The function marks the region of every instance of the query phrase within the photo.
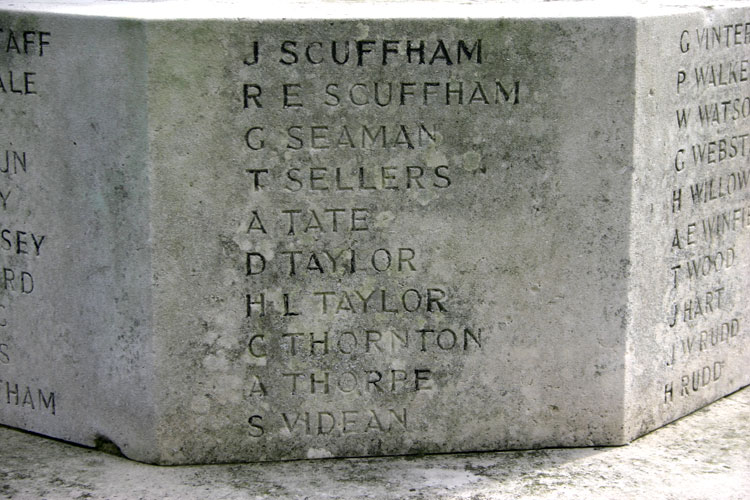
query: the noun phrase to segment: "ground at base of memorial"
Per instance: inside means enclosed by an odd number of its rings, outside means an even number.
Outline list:
[[[428,456],[357,459],[335,459],[249,464],[164,467],[145,465],[119,457],[0,426],[0,497],[12,499],[60,499],[81,498],[134,499],[361,499],[517,499],[640,498],[665,499],[746,498],[750,489],[750,386],[622,447],[554,449]]]

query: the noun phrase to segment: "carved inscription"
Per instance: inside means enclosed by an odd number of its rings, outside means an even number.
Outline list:
[[[27,222],[27,215],[33,212],[34,204],[30,198],[30,180],[39,168],[38,157],[28,143],[23,145],[24,137],[5,136],[6,142],[0,156],[0,213],[2,217],[0,224],[0,380],[0,408],[23,412],[32,411],[56,415],[58,410],[55,391],[18,380],[2,367],[13,368],[23,362],[14,346],[13,335],[21,334],[15,329],[14,314],[20,314],[15,304],[27,301],[43,287],[44,280],[37,272],[37,262],[47,257],[50,248],[49,237],[44,229]],[[10,108],[19,109],[24,113],[26,108],[38,105],[37,98],[44,93],[44,63],[53,53],[52,32],[20,22],[13,26],[0,26],[0,101]],[[17,129],[10,126],[6,131],[12,135]]]
[[[0,405],[4,404],[22,409],[22,410],[47,412],[52,415],[56,415],[56,411],[55,392],[45,390],[27,385],[20,384],[14,381],[0,380]]]
[[[369,66],[386,66],[395,62],[419,65],[443,65],[447,66],[473,63],[482,64],[482,39],[468,40],[461,39],[454,41],[439,39],[435,40],[389,39],[380,40],[366,39],[364,40],[284,40],[276,44],[263,44],[259,41],[253,41],[248,50],[248,56],[243,59],[243,63],[249,66],[257,64],[263,59],[269,58],[271,62],[287,66],[299,64],[320,65],[318,64]]]
[[[42,58],[49,49],[52,36],[51,32],[29,29],[15,30],[6,26],[0,28],[0,46],[5,54],[14,56],[13,61],[27,61],[33,58]],[[38,94],[37,78],[38,76],[36,70],[32,71],[28,66],[14,67],[5,67],[0,73],[0,94],[6,96],[30,96]]]
[[[445,189],[451,185],[450,168],[446,165],[427,166],[418,165],[395,166],[391,165],[373,168],[361,167],[347,169],[338,167],[330,168],[325,166],[315,167],[293,167],[280,172],[272,172],[268,169],[246,169],[246,173],[252,176],[252,190],[257,191],[278,188],[288,193],[307,192],[334,193],[403,190],[415,191],[427,189]],[[254,216],[249,229],[259,229],[263,228],[260,216],[254,210]],[[324,214],[339,212],[343,209],[331,207],[321,209]],[[296,212],[290,209],[284,212],[293,221]],[[310,214],[310,218],[319,216]],[[350,210],[367,210],[353,208]],[[260,224],[253,227],[253,223]]]
[[[5,343],[0,343],[0,364],[9,364],[11,359],[10,356],[10,349],[9,344]]]
[[[250,373],[246,395],[254,412],[246,417],[249,437],[260,438],[271,432],[283,435],[326,436],[406,432],[412,429],[410,404],[422,402],[454,380],[445,363],[482,352],[490,334],[484,325],[471,324],[455,287],[434,271],[429,252],[411,232],[423,228],[404,225],[403,213],[423,211],[420,195],[437,196],[465,187],[466,170],[440,151],[456,139],[442,115],[464,109],[498,109],[510,116],[523,101],[524,84],[512,75],[476,76],[469,69],[481,67],[490,52],[481,39],[393,39],[376,40],[301,40],[251,41],[236,70],[247,77],[235,88],[234,101],[245,125],[238,133],[248,164],[242,167],[250,202],[243,228],[243,252],[240,258],[245,281],[243,314]],[[336,69],[319,78],[284,77],[285,81],[266,81],[264,74],[288,74],[295,67]],[[387,78],[385,74],[406,75],[409,67],[429,66],[431,78]],[[295,402],[294,410],[270,410],[267,398],[278,395]],[[284,161],[271,167],[252,160],[283,155]],[[399,210],[387,210],[395,195],[403,205]],[[385,68],[402,67],[404,72],[383,74]]]
[[[744,319],[740,308],[745,291],[736,272],[747,260],[747,236],[750,231],[750,170],[748,163],[750,152],[750,61],[747,57],[747,47],[750,42],[750,22],[737,18],[728,24],[684,28],[676,41],[679,55],[679,67],[674,80],[678,106],[674,112],[675,152],[669,170],[673,182],[668,201],[671,224],[667,246],[669,250],[669,302],[666,315],[666,365],[670,368],[673,380],[664,383],[664,404],[670,404],[679,399],[708,394],[722,379],[728,363],[726,355],[736,349],[744,337]]]

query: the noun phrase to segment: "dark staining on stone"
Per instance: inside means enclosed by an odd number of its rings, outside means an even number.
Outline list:
[[[115,443],[105,436],[101,435],[96,435],[94,442],[94,448],[98,451],[106,453],[112,455],[125,458],[125,456],[120,449]]]

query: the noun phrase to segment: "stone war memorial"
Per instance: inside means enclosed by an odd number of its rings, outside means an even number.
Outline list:
[[[187,464],[625,444],[750,383],[750,2],[717,6],[587,2],[276,2],[262,8],[238,2],[13,2],[0,2],[0,214],[0,423],[87,446],[113,443],[130,459],[157,464]]]

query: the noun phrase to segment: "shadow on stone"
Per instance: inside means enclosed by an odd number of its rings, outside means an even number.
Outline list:
[[[124,458],[126,458],[117,445],[105,436],[100,435],[95,438],[94,447],[97,451],[103,452],[112,455]]]

